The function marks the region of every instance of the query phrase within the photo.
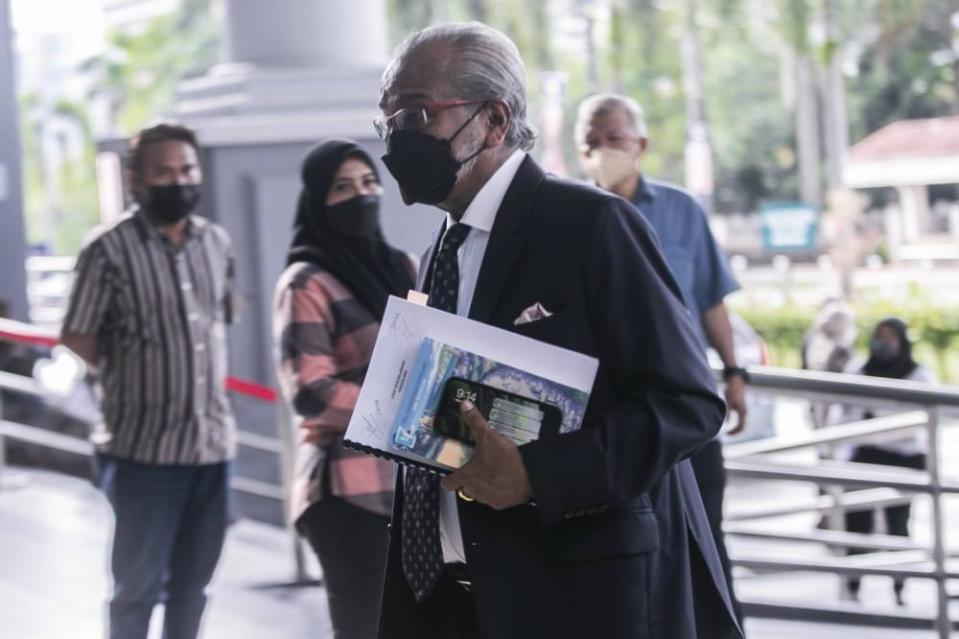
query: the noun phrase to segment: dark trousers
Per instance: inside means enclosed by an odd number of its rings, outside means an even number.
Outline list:
[[[298,522],[298,527],[315,552],[322,567],[333,631],[336,639],[374,639],[377,632],[388,545],[388,516],[374,514],[333,496],[328,496],[309,506]]]
[[[469,590],[459,583],[449,573],[443,572],[432,591],[419,603],[414,598],[412,592],[407,589],[406,595],[409,601],[406,605],[404,630],[399,633],[392,627],[389,636],[407,639],[479,639],[478,622],[473,597]]]
[[[921,470],[925,468],[926,458],[925,454],[906,455],[872,446],[860,446],[855,448],[850,461],[854,462],[901,467]],[[906,537],[909,535],[908,526],[911,508],[911,503],[888,507],[883,509],[889,534]],[[874,511],[870,510],[847,512],[845,516],[846,531],[868,534],[875,530]],[[852,590],[859,590],[860,578],[850,578],[846,581]],[[894,587],[897,592],[902,592],[905,580],[897,577],[894,581]],[[848,554],[862,554],[870,551],[858,548],[849,548]]]
[[[153,466],[101,455],[97,460],[99,486],[107,496],[115,514],[111,564],[114,582],[113,594],[109,606],[109,638],[114,639],[145,639],[154,606],[162,600],[165,604],[163,639],[193,639],[198,635],[201,619],[207,599],[205,591],[212,577],[221,552],[229,515],[229,463],[203,465]]]
[[[718,439],[714,439],[697,452],[690,460],[694,471],[706,514],[726,579],[730,597],[736,615],[741,627],[743,626],[743,616],[733,588],[732,570],[724,540],[722,529],[724,495],[726,483],[726,476],[722,446]]]

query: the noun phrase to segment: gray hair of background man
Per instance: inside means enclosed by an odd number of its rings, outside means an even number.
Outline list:
[[[536,135],[527,121],[527,88],[525,67],[516,45],[500,31],[479,22],[438,24],[410,35],[396,49],[393,61],[384,73],[380,90],[387,89],[410,54],[420,47],[436,43],[447,43],[455,53],[446,64],[437,70],[437,76],[444,78],[446,97],[453,99],[476,100],[501,100],[508,106],[511,116],[505,141],[507,145],[527,150],[532,149]]]
[[[581,102],[578,108],[577,117],[574,127],[574,139],[578,147],[584,145],[586,136],[591,122],[596,116],[606,113],[615,108],[623,109],[631,120],[637,135],[642,138],[648,138],[648,133],[643,109],[635,100],[627,96],[611,93],[603,93],[589,96]]]

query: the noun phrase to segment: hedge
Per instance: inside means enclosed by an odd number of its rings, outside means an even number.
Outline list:
[[[855,304],[852,308],[859,331],[856,347],[864,356],[872,330],[878,322],[893,315],[903,320],[910,326],[910,336],[916,344],[916,358],[935,370],[942,381],[952,381],[959,372],[959,306],[943,306],[928,300],[914,300],[904,306],[885,301]],[[800,363],[800,349],[803,338],[818,314],[818,308],[792,306],[772,307],[736,307],[732,309],[749,323],[766,341],[770,356],[770,364],[775,366],[798,367]]]

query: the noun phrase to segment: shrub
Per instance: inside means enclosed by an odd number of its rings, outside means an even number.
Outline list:
[[[939,305],[930,300],[914,297],[907,306],[896,305],[887,301],[857,304],[852,307],[859,330],[857,349],[864,354],[873,328],[882,319],[893,316],[903,320],[910,326],[910,336],[916,344],[917,359],[934,369],[941,380],[949,382],[958,371],[957,364],[959,357],[959,307]],[[734,309],[766,340],[771,365],[797,368],[800,364],[800,348],[804,336],[814,322],[818,309],[810,307],[785,306],[776,308],[744,307]],[[930,356],[936,361],[927,361]]]

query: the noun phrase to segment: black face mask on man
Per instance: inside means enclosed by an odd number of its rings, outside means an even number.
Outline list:
[[[147,187],[149,199],[149,211],[156,219],[166,224],[174,224],[182,220],[194,211],[200,199],[200,186],[196,184],[172,184],[162,186],[152,185]]]
[[[373,238],[380,234],[380,222],[379,218],[380,202],[380,195],[364,194],[326,207],[325,213],[328,224],[334,229],[343,235],[353,237]]]
[[[455,185],[459,169],[485,149],[485,143],[474,153],[462,160],[457,160],[452,153],[452,142],[485,107],[484,102],[449,139],[440,139],[419,131],[401,130],[391,133],[387,140],[387,153],[382,156],[382,160],[401,188],[401,194],[405,204],[409,205],[416,202],[432,205],[444,202]]]

